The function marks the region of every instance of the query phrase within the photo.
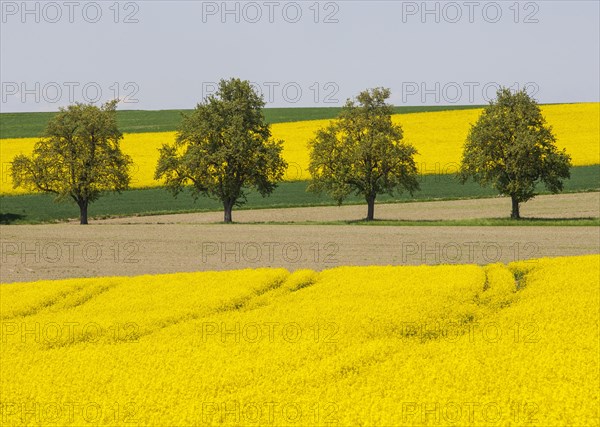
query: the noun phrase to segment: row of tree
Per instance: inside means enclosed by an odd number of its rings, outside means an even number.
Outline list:
[[[232,208],[245,204],[248,190],[254,189],[264,196],[271,194],[283,177],[288,165],[282,158],[283,141],[273,139],[262,112],[266,102],[253,89],[247,80],[221,80],[217,93],[208,97],[189,114],[183,116],[174,143],[162,145],[155,175],[175,195],[188,187],[194,197],[207,196],[223,202],[224,222],[232,222]],[[376,197],[382,194],[394,195],[406,191],[412,194],[419,189],[417,166],[414,157],[418,151],[404,140],[401,126],[392,122],[393,106],[387,103],[390,89],[376,88],[362,92],[353,100],[348,100],[336,120],[317,132],[308,143],[310,151],[310,191],[328,194],[340,204],[351,194],[363,196],[367,204],[367,220],[373,220]],[[129,187],[132,159],[120,150],[120,140],[124,137],[116,125],[116,99],[100,107],[77,103],[62,110],[48,122],[43,138],[36,144],[32,156],[19,155],[12,161],[12,178],[14,186],[56,194],[58,200],[71,199],[80,207],[80,224],[87,224],[88,205],[106,191],[122,191]],[[553,194],[562,190],[563,180],[570,177],[570,156],[556,147],[556,139],[535,101],[524,91],[514,93],[504,87],[485,109],[468,134],[458,177],[463,183],[472,178],[482,185],[490,185],[502,194],[510,196],[512,201],[511,218],[520,218],[519,204],[534,197],[537,183],[542,182]]]

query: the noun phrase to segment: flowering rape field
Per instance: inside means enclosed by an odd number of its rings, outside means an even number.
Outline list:
[[[112,277],[6,284],[0,285],[1,353],[3,371],[0,382],[2,421],[8,425],[380,425],[599,425],[599,293],[600,255],[541,259],[509,264],[401,267],[342,267],[324,271],[268,269],[129,277]]]
[[[415,157],[422,173],[452,173],[456,171],[461,158],[463,145],[471,124],[476,121],[482,110],[478,109],[433,112],[393,115],[393,121],[402,125],[406,141],[412,143],[420,153]],[[578,104],[545,105],[541,107],[548,123],[554,127],[558,148],[566,148],[575,166],[600,164],[600,103],[583,103]],[[273,138],[284,140],[283,158],[290,164],[285,179],[290,181],[311,179],[307,170],[309,159],[307,143],[313,136],[316,130],[327,125],[330,120],[316,120],[288,123],[280,123],[272,125]],[[148,133],[126,134],[122,144],[123,151],[133,157],[132,187],[139,188],[161,186],[160,182],[154,180],[153,176],[158,158],[158,149],[164,143],[171,143],[175,138],[175,132],[163,132],[159,133]],[[37,139],[33,138],[1,139],[0,154],[3,164],[0,194],[19,194],[26,191],[21,189],[13,189],[8,170],[8,163],[18,154],[30,154]]]

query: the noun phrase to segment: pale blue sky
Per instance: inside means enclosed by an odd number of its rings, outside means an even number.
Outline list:
[[[235,76],[255,82],[271,106],[336,106],[366,87],[385,86],[392,89],[392,102],[398,105],[481,104],[494,94],[496,85],[526,87],[542,103],[599,101],[600,3],[596,1],[407,2],[403,1],[285,1],[227,2],[224,16],[223,2],[187,1],[161,1],[111,2],[27,2],[25,11],[21,1],[2,1],[1,48],[2,111],[52,111],[72,101],[106,101],[118,93],[121,98],[128,96],[120,109],[154,109],[193,108],[220,78]]]

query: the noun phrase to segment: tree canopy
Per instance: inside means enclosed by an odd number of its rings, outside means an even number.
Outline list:
[[[253,188],[264,197],[272,193],[283,176],[288,165],[281,157],[283,142],[271,139],[270,125],[265,122],[263,110],[265,103],[262,97],[255,92],[248,81],[234,79],[220,81],[218,91],[201,102],[191,114],[184,115],[173,144],[164,144],[160,150],[160,155],[155,174],[155,179],[162,179],[167,187],[176,195],[188,185],[195,197],[202,195],[220,200],[224,205],[224,222],[232,222],[232,207],[245,204],[248,190]]]
[[[538,104],[524,90],[513,93],[507,88],[501,88],[497,93],[497,98],[491,101],[471,128],[466,140],[459,174],[462,182],[473,179],[483,186],[491,185],[502,194],[509,195],[512,201],[511,218],[520,219],[520,203],[528,201],[536,195],[536,186],[541,181],[552,194],[563,190],[563,180],[570,177],[571,160],[565,149],[559,150],[556,146],[556,139],[551,127],[547,125]]]
[[[78,103],[61,109],[48,123],[42,139],[35,144],[32,156],[18,155],[13,159],[11,171],[14,188],[23,187],[31,190],[51,193],[56,195],[56,200],[72,199],[80,207],[80,224],[88,224],[88,205],[99,198],[103,191],[121,191],[127,189],[130,181],[131,158],[120,150],[120,140],[124,137],[117,127],[116,116],[116,106],[118,101],[114,100],[99,107],[89,104]]]
[[[363,195],[368,205],[366,220],[374,220],[374,204],[378,194],[395,194],[406,190],[411,194],[420,188],[417,178],[417,167],[413,156],[418,152],[413,146],[403,141],[403,132],[401,126],[392,122],[393,106],[385,102],[390,96],[390,89],[376,88],[361,92],[354,100],[348,100],[337,119],[324,129],[318,130],[314,138],[309,142],[310,158],[309,170],[312,177],[309,189],[316,192],[326,192],[340,204],[349,194]]]

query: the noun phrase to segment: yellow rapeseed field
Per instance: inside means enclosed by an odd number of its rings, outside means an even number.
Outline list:
[[[480,109],[394,115],[393,120],[403,126],[406,141],[412,143],[420,153],[416,158],[421,173],[455,173],[461,158],[463,145],[469,129],[481,113]],[[600,103],[584,103],[542,106],[543,112],[549,124],[553,126],[560,148],[566,148],[575,166],[600,164]],[[306,180],[310,178],[307,170],[309,159],[307,143],[314,135],[316,130],[327,125],[329,120],[317,120],[300,122],[273,124],[272,129],[274,138],[285,140],[283,156],[290,165],[285,180]],[[175,132],[126,134],[122,144],[123,150],[134,159],[132,187],[137,188],[159,186],[160,182],[154,180],[153,176],[158,158],[158,148],[164,143],[171,143],[175,137]],[[0,185],[0,194],[16,194],[25,192],[21,189],[13,190],[9,174],[9,163],[18,153],[30,154],[37,139],[33,138],[0,139],[0,156],[2,160],[2,179]]]
[[[599,425],[599,293],[600,255],[538,260],[491,266],[343,267],[320,272],[265,269],[224,272],[188,273],[127,278],[111,277],[0,285],[1,350],[0,407],[4,425],[317,425]]]

